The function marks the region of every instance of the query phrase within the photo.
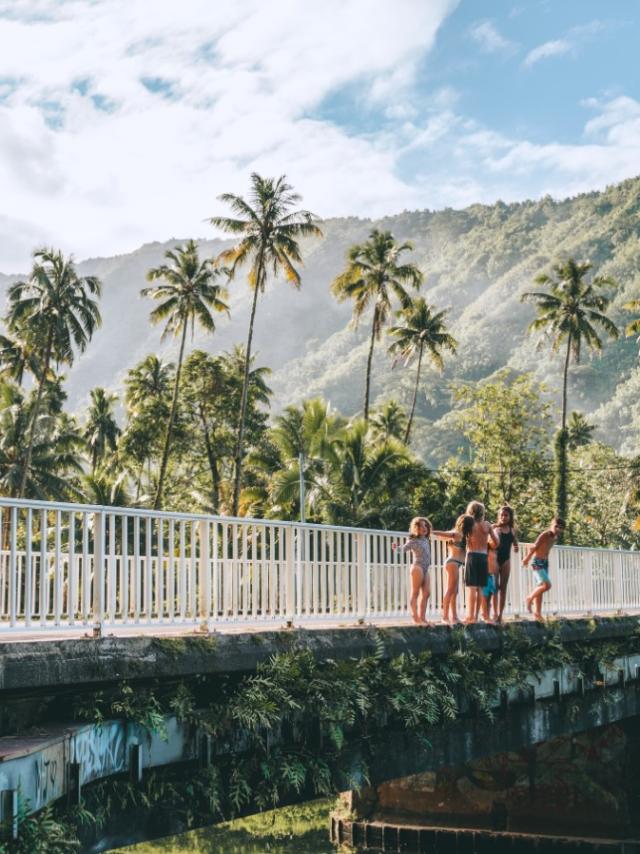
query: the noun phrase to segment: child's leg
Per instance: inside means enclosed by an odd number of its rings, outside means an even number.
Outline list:
[[[551,589],[551,583],[548,581],[542,581],[529,595],[526,600],[528,610],[532,611],[537,620],[541,618],[542,597],[544,593]]]
[[[510,560],[503,563],[499,568],[499,592],[498,596],[499,600],[498,609],[498,615],[497,619],[500,623],[502,619],[506,603],[506,596],[510,573]]]
[[[419,612],[420,622],[426,622],[426,613],[427,605],[430,593],[430,579],[428,571],[424,576],[423,582],[421,588],[421,592]]]
[[[477,600],[478,596],[478,588],[469,586],[467,589],[468,602],[467,600],[467,613],[465,621],[467,623],[474,623],[476,620],[476,616],[478,604]]]
[[[452,621],[457,622],[456,603],[458,576],[458,565],[448,560],[445,564],[445,577],[446,589],[443,598],[442,618],[444,622],[449,622],[450,616]]]
[[[489,607],[490,601],[490,596],[484,595],[484,591],[480,590],[478,597],[478,604],[479,608],[477,610],[481,610],[482,617],[483,621],[488,622],[490,619]],[[476,611],[476,619],[478,615]]]
[[[410,571],[411,583],[411,591],[409,605],[410,611],[414,622],[419,624],[420,620],[417,608],[418,597],[422,587],[424,573],[420,566],[412,566]]]

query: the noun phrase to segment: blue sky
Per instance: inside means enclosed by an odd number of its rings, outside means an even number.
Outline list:
[[[35,245],[53,244],[82,257],[129,251],[145,241],[211,235],[203,220],[222,209],[215,198],[222,191],[243,192],[250,171],[288,175],[308,206],[320,215],[378,216],[403,210],[579,193],[640,173],[640,75],[637,70],[637,47],[640,43],[640,4],[625,0],[329,0],[314,5],[302,0],[183,0],[178,6],[170,0],[63,0],[0,0],[0,271],[24,270]]]

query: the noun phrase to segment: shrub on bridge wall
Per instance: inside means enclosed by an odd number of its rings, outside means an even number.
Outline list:
[[[274,657],[254,674],[242,677],[199,677],[189,681],[133,690],[126,682],[111,692],[98,692],[77,702],[76,711],[79,718],[99,723],[109,717],[125,717],[152,730],[161,731],[165,714],[171,714],[213,737],[215,755],[210,769],[163,769],[149,772],[140,786],[121,780],[104,781],[84,789],[82,809],[58,813],[68,839],[70,821],[82,833],[87,824],[102,828],[112,814],[129,809],[149,809],[160,803],[177,814],[185,828],[293,801],[361,787],[369,782],[366,757],[374,755],[389,730],[409,733],[422,742],[428,742],[430,727],[458,718],[471,707],[491,720],[495,713],[495,700],[501,691],[526,687],[527,680],[549,669],[569,665],[591,682],[620,655],[640,652],[640,631],[612,640],[564,644],[551,623],[542,642],[534,644],[517,626],[501,630],[501,649],[491,652],[480,649],[463,628],[452,631],[450,650],[445,656],[426,652],[387,658],[384,630],[377,630],[374,655],[341,661],[316,659],[311,651],[295,648]],[[0,844],[0,854],[12,854],[28,850],[57,853],[56,847],[24,848],[21,841]],[[23,820],[23,829],[38,830],[38,817]]]

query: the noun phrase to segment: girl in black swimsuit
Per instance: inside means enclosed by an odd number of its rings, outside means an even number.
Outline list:
[[[498,609],[495,619],[496,623],[501,623],[506,602],[506,595],[510,572],[510,560],[512,548],[518,554],[519,548],[515,529],[514,510],[508,505],[503,505],[498,514],[498,520],[494,527],[494,531],[499,540],[497,551],[498,574],[499,578]]]

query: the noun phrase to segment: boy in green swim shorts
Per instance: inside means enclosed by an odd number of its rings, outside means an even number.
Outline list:
[[[527,566],[531,560],[534,577],[537,585],[534,589],[526,598],[526,605],[529,612],[533,612],[534,616],[538,621],[542,619],[541,610],[543,594],[551,588],[551,583],[549,575],[549,552],[564,530],[565,522],[556,516],[552,521],[550,528],[540,534],[523,559],[523,565]]]

